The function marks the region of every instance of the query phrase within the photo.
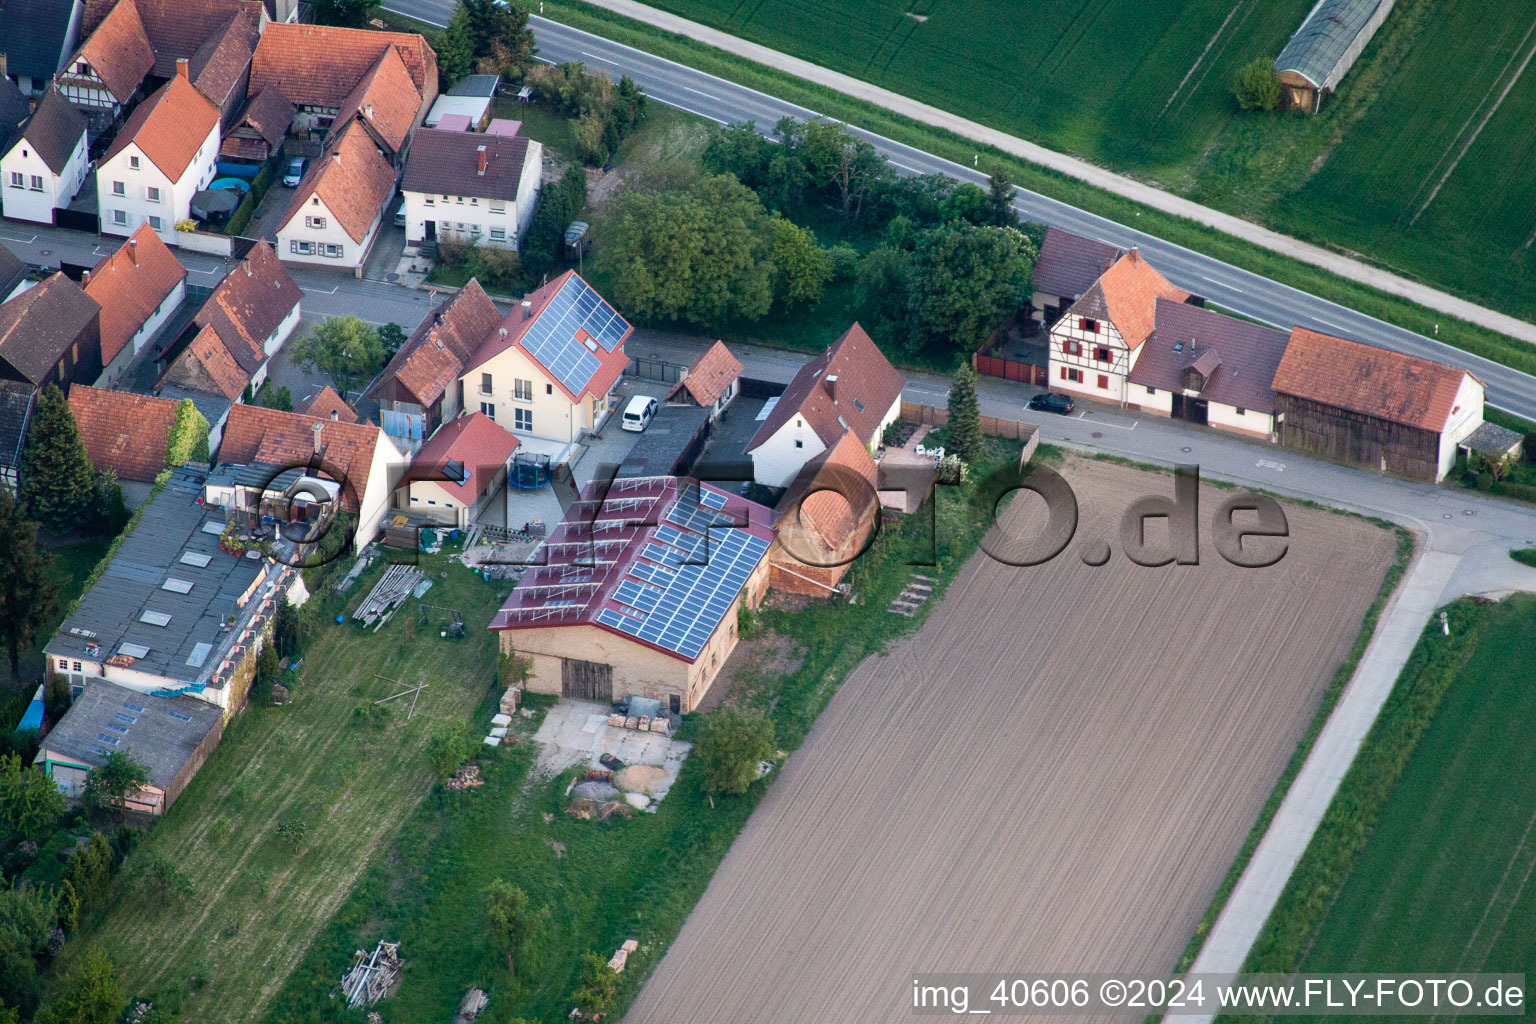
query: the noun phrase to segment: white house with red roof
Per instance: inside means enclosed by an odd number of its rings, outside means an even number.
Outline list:
[[[695,360],[686,370],[679,381],[667,395],[668,405],[692,405],[708,410],[710,419],[717,419],[739,392],[739,379],[745,365],[718,339],[713,346]]]
[[[597,431],[609,411],[609,399],[628,362],[623,345],[634,329],[575,272],[569,271],[530,294],[501,321],[466,364],[460,378],[465,410],[480,412],[515,434],[563,442],[577,441],[585,431]]]
[[[465,529],[480,515],[505,480],[508,463],[518,445],[518,439],[484,414],[476,412],[445,423],[416,452],[396,497],[398,507],[437,519],[454,528]]]
[[[541,564],[529,567],[492,621],[502,652],[529,659],[529,691],[604,703],[629,695],[659,700],[663,712],[687,713],[696,709],[737,643],[738,609],[759,605],[768,580],[768,552],[775,538],[773,510],[691,478],[663,476],[614,480],[603,492],[596,483],[585,489],[547,539]]]
[[[766,486],[787,487],[807,462],[838,442],[850,429],[861,444],[870,449],[877,444],[886,426],[898,418],[905,379],[889,362],[857,322],[820,356],[801,367],[783,394],[764,410],[767,416],[745,449],[753,461],[755,481]]]
[[[138,106],[97,165],[97,188],[101,233],[127,236],[146,223],[166,242],[176,242],[175,223],[189,218],[191,199],[213,181],[219,146],[220,110],[192,86],[186,76],[187,63],[178,63],[177,76]]]

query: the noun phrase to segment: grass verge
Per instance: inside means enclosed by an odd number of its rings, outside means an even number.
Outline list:
[[[1362,620],[1360,632],[1349,654],[1337,669],[1314,715],[1233,862],[1175,967],[1175,973],[1184,973],[1189,969],[1263,837],[1359,663],[1373,635],[1382,611],[1405,574],[1415,551],[1415,540],[1411,532],[1401,527],[1367,517],[1370,522],[1396,531],[1397,545],[1394,559],[1384,576],[1377,594]]]
[[[990,165],[1004,166],[1019,186],[1139,229],[1233,265],[1527,373],[1536,373],[1536,348],[1515,339],[1379,291],[1188,220],[1158,211],[974,142],[717,49],[575,0],[546,0],[544,16],[761,91],[959,163],[986,155]],[[1470,301],[1486,302],[1488,298],[1474,293],[1455,292]],[[1440,283],[1425,281],[1427,285],[1454,291]]]
[[[1527,800],[1520,815],[1504,822],[1499,839],[1485,842],[1483,828],[1458,829],[1457,816],[1485,817],[1491,809],[1472,795],[1483,793],[1496,803],[1499,790],[1531,785],[1525,759],[1508,777],[1509,761],[1487,748],[1505,745],[1529,749],[1505,724],[1522,716],[1501,712],[1530,700],[1517,663],[1522,642],[1527,641],[1536,606],[1528,596],[1495,605],[1464,598],[1447,606],[1449,636],[1433,621],[1426,628],[1245,962],[1244,971],[1291,972],[1300,966],[1324,928],[1350,934],[1351,962],[1311,969],[1410,970],[1402,954],[1437,946],[1435,962],[1469,949],[1499,873],[1519,849],[1519,826],[1530,816]],[[1474,868],[1446,848],[1463,846],[1489,855]],[[1425,887],[1458,890],[1444,903],[1423,900]],[[1427,860],[1438,870],[1418,885],[1409,876]],[[1403,913],[1420,916],[1418,927],[1402,928]],[[1370,949],[1385,937],[1393,953]],[[1349,888],[1359,890],[1349,907],[1343,902]],[[1340,952],[1331,940],[1324,959]]]
[[[1511,551],[1510,555],[1512,559],[1524,565],[1536,568],[1536,548],[1529,548]]]

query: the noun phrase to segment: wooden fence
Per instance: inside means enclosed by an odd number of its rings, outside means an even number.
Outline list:
[[[983,434],[1013,440],[1022,440],[1031,445],[1037,441],[1038,427],[1024,422],[983,415],[979,417]],[[900,417],[908,422],[940,427],[947,424],[949,411],[945,408],[902,400]]]
[[[1020,382],[1036,386],[1047,386],[1049,378],[1048,368],[995,356],[976,353],[972,357],[973,366],[979,374]]]

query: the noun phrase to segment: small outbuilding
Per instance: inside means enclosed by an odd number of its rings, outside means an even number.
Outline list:
[[[1281,104],[1286,109],[1316,113],[1324,97],[1334,91],[1391,11],[1394,0],[1318,0],[1301,26],[1289,41],[1276,60],[1276,70],[1282,87]]]

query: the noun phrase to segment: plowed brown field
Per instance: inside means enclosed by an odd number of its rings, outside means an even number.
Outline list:
[[[628,1015],[629,1024],[832,1024],[909,1020],[913,972],[1167,971],[1173,966],[1359,629],[1395,547],[1390,533],[1355,519],[1286,504],[1292,542],[1286,558],[1270,569],[1239,569],[1220,559],[1211,540],[1210,514],[1229,492],[1201,488],[1201,565],[1143,568],[1117,553],[1103,568],[1086,567],[1072,548],[1046,566],[1013,568],[976,556],[918,635],[856,668],[777,779]],[[1064,471],[1082,507],[1077,537],[1115,538],[1121,510],[1136,496],[1173,492],[1171,479],[1116,465],[1073,460]],[[1023,518],[1036,506],[1031,498],[1014,504]]]

